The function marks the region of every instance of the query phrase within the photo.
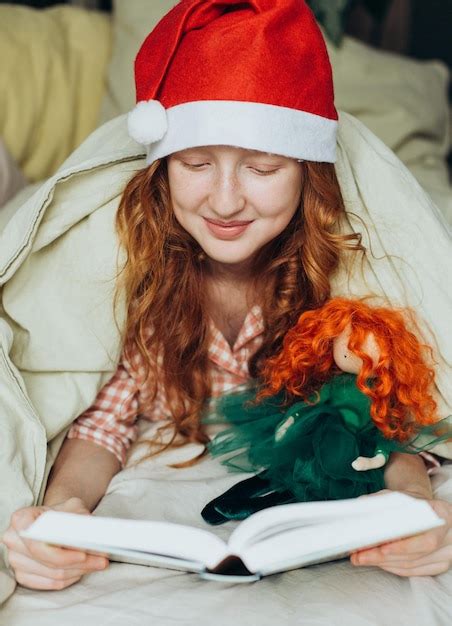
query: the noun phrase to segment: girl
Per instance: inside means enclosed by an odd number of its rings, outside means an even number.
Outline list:
[[[128,314],[123,339],[123,354],[115,374],[98,395],[93,405],[75,421],[54,465],[42,506],[16,511],[3,538],[18,582],[34,589],[60,589],[75,583],[86,573],[107,566],[106,559],[71,550],[64,550],[21,539],[18,532],[29,525],[46,507],[88,514],[102,497],[113,475],[121,469],[128,447],[137,437],[137,415],[162,422],[162,447],[191,441],[208,442],[198,417],[209,399],[258,376],[266,360],[279,351],[284,335],[303,311],[322,305],[330,297],[330,281],[345,253],[364,254],[358,235],[340,233],[345,210],[334,167],[338,118],[334,105],[331,71],[322,36],[307,6],[300,0],[253,0],[245,3],[231,0],[182,0],[146,39],[136,59],[137,107],[129,114],[129,133],[147,148],[147,167],[132,178],[125,190],[118,210],[117,227],[126,258],[117,293],[125,294]],[[446,571],[452,559],[452,505],[432,499],[430,483],[421,458],[394,454],[385,471],[386,488],[402,490],[427,500],[448,523],[439,530],[352,556],[353,565],[372,564],[399,575],[429,575]]]

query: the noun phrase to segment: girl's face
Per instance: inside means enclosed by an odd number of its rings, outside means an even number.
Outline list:
[[[245,267],[259,249],[282,232],[289,223],[299,205],[302,185],[301,166],[296,160],[266,153],[225,146],[215,146],[186,149],[168,156],[168,173],[170,193],[175,215],[181,226],[191,234],[211,260],[222,266],[227,265],[229,269]]]

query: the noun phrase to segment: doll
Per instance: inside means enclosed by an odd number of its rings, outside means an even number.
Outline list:
[[[401,312],[385,308],[371,307],[363,301],[334,298],[318,309],[303,313],[284,339],[281,352],[266,362],[262,372],[262,384],[260,389],[231,394],[219,400],[216,416],[206,418],[206,422],[228,421],[232,426],[218,435],[208,446],[213,456],[226,456],[222,462],[232,470],[259,473],[239,483],[207,505],[202,512],[204,519],[213,525],[232,519],[242,519],[261,508],[290,502],[347,498],[374,492],[384,488],[384,466],[391,451],[418,452],[452,436],[445,419],[437,424],[436,405],[431,393],[435,372],[426,362],[431,350],[420,343],[409,329]]]

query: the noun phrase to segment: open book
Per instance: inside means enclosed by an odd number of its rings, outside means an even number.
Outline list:
[[[365,498],[323,502],[297,503],[278,506],[255,513],[236,527],[226,543],[210,531],[172,523],[88,516],[52,511],[45,512],[27,529],[19,533],[24,537],[60,546],[79,548],[96,553],[107,554],[112,560],[196,572],[205,578],[247,582],[272,574],[313,564],[345,557],[352,551],[425,531],[443,524],[444,520],[438,517],[427,502],[397,492]]]

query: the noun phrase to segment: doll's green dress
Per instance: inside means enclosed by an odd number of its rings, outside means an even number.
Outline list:
[[[208,503],[201,513],[210,524],[217,524],[232,519],[243,519],[258,510],[277,504],[296,502],[350,498],[372,493],[384,488],[384,467],[365,471],[356,471],[351,464],[359,456],[372,457],[381,451],[387,458],[391,451],[418,452],[444,439],[447,435],[438,436],[436,426],[422,429],[422,446],[418,435],[407,444],[385,438],[370,418],[370,399],[357,388],[355,374],[340,374],[332,378],[307,402],[298,402],[287,407],[284,391],[253,406],[250,402],[255,399],[255,390],[226,395],[219,399],[215,415],[205,419],[207,423],[227,422],[231,426],[218,434],[209,445],[211,455],[223,458],[222,462],[232,471],[258,473],[252,477],[240,482],[220,496]]]

